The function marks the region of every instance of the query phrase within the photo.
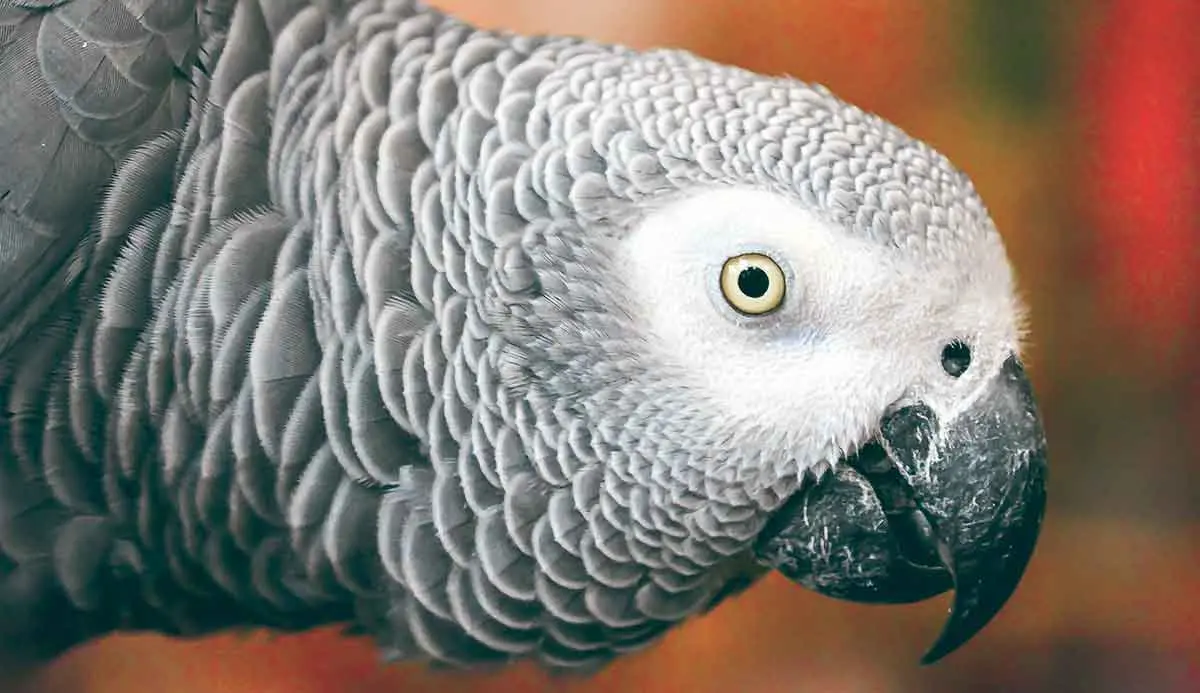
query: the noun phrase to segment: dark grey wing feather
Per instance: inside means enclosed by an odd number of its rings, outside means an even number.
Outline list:
[[[116,477],[104,475],[102,398],[119,397],[120,373],[128,360],[146,354],[136,335],[148,315],[152,274],[147,263],[169,218],[163,205],[169,201],[188,107],[190,71],[199,51],[198,0],[0,0],[0,245],[0,540],[0,658],[48,657],[111,625],[117,617],[105,600],[112,574],[108,564],[118,554],[116,522],[124,518],[145,525],[157,521],[156,509],[129,496]],[[121,266],[106,294],[105,318],[93,331],[79,330],[82,313],[76,290],[97,267]],[[135,425],[122,431],[121,442],[132,451],[145,437]]]
[[[185,74],[195,59],[199,44],[197,0],[0,0],[0,173],[0,355],[79,278],[83,263],[70,261],[90,227],[103,192],[118,162],[132,149],[164,130],[182,125],[187,112],[189,85]]]

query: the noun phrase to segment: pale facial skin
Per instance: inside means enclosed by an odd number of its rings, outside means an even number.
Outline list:
[[[770,431],[786,437],[785,446],[806,471],[821,470],[874,437],[883,414],[918,398],[947,420],[974,400],[1008,354],[1019,350],[1021,314],[1003,252],[980,252],[975,262],[931,267],[910,255],[852,235],[821,220],[798,203],[773,192],[749,188],[715,188],[687,194],[655,209],[624,241],[622,250],[633,309],[644,323],[650,350],[695,378],[696,391],[726,416],[730,429]],[[759,268],[767,282],[768,302],[757,302],[728,280],[722,285],[722,269],[731,257]],[[954,377],[943,368],[942,351],[959,340],[968,347],[969,368]],[[759,312],[752,314],[738,308],[740,302]]]

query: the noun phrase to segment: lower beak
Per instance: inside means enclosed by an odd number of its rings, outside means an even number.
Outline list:
[[[1036,544],[1045,507],[1046,449],[1044,433],[1030,384],[1019,361],[1011,356],[991,383],[968,409],[943,422],[923,403],[903,408],[883,419],[879,443],[868,445],[823,481],[796,496],[773,519],[755,547],[759,560],[801,584],[829,596],[863,602],[903,603],[925,599],[953,587],[956,592],[947,624],[921,662],[929,664],[949,654],[978,633],[1003,607],[1019,583]]]

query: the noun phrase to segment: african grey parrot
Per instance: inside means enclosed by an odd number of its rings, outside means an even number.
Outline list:
[[[1024,315],[1003,243],[969,180],[934,150],[817,86],[712,63],[687,53],[482,30],[411,0],[0,0],[0,651],[46,659],[108,632],[148,630],[183,637],[254,626],[288,632],[333,623],[375,640],[383,657],[465,667],[533,657],[552,670],[592,671],[738,592],[772,568],[824,595],[865,602],[911,602],[956,589],[950,620],[926,659],[941,657],[982,629],[1015,589],[1034,547],[1045,504],[1045,433],[1019,355]]]

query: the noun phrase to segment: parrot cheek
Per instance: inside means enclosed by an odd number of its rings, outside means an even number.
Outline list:
[[[955,595],[948,623],[922,661],[929,664],[951,653],[981,630],[1007,601],[1019,582],[1036,543],[1045,507],[1046,447],[1044,433],[1029,381],[1016,357],[1010,357],[980,397],[952,420],[944,423],[925,404],[905,407],[882,420],[880,441],[867,444],[818,484],[796,495],[774,516],[754,547],[759,561],[781,571],[787,578],[827,596],[866,603],[903,603],[921,600],[954,588]]]

